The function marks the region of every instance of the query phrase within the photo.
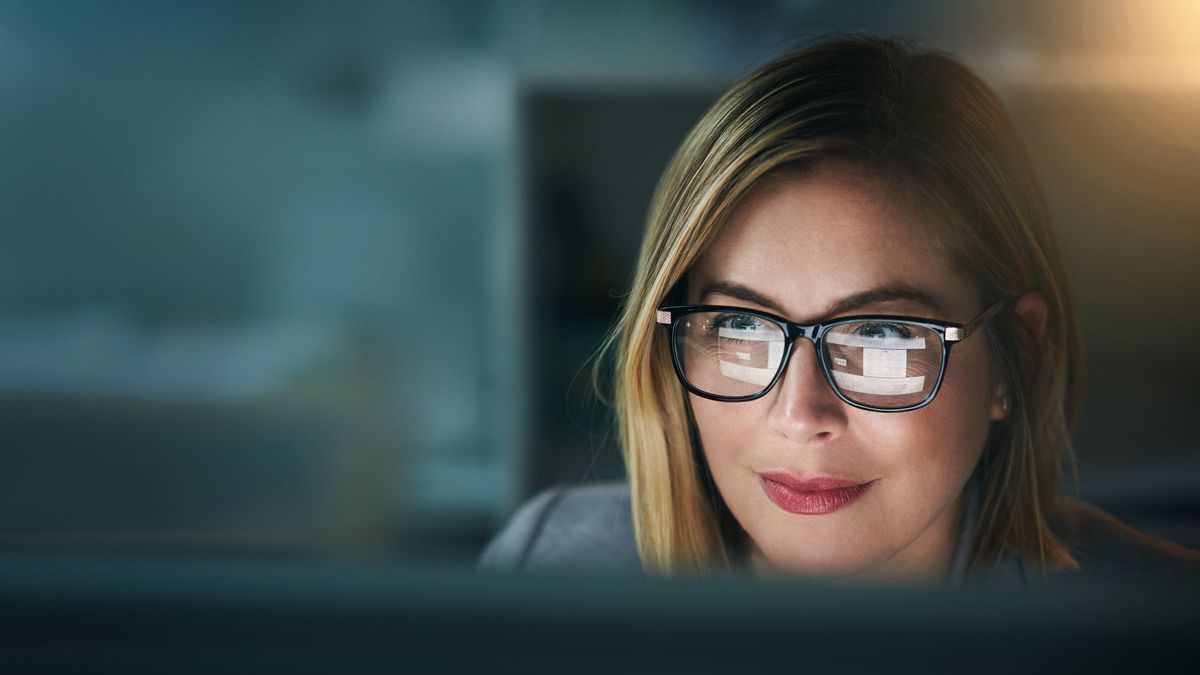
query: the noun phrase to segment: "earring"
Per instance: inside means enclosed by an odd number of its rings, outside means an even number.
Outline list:
[[[1006,416],[1011,413],[1012,406],[1011,401],[1011,397],[1006,394],[1003,398],[1001,404],[1002,410]]]

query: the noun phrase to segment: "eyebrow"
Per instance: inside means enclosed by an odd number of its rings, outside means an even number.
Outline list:
[[[823,317],[831,317],[865,307],[886,302],[905,300],[917,303],[939,314],[945,313],[942,306],[931,294],[911,285],[897,282],[869,289],[846,297],[833,302],[826,307]],[[717,294],[757,304],[782,315],[786,313],[780,303],[761,293],[740,284],[726,281],[714,281],[703,288],[700,296],[702,300],[710,295]]]

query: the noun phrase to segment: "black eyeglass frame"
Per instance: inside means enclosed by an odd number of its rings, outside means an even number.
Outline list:
[[[912,317],[885,315],[869,315],[841,317],[827,322],[811,324],[799,324],[769,313],[742,307],[719,305],[677,305],[658,308],[655,322],[667,328],[673,366],[678,378],[687,390],[703,398],[724,402],[741,402],[755,400],[770,392],[786,370],[796,340],[803,338],[812,342],[825,379],[839,399],[856,408],[876,412],[905,412],[918,409],[929,404],[939,391],[944,377],[951,347],[967,338],[1002,309],[1006,301],[999,300],[965,324],[952,323]],[[929,394],[919,402],[908,406],[893,408],[868,405],[850,399],[837,387],[823,353],[823,339],[830,330],[838,326],[855,322],[884,322],[918,326],[933,331],[941,339],[942,352],[939,374]],[[785,344],[783,358],[771,382],[758,393],[747,396],[720,396],[698,389],[688,381],[684,374],[675,333],[680,317],[702,312],[733,312],[747,314],[773,323],[782,328]]]

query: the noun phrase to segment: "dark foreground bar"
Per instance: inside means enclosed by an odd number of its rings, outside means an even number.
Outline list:
[[[590,576],[514,577],[480,576],[470,572],[324,561],[45,555],[9,552],[0,556],[0,671],[7,673],[76,672],[99,673],[432,673],[447,672],[594,673],[911,672],[930,673],[1099,672],[1159,672],[1198,662],[1200,633],[1200,588],[1191,586],[1123,587],[1005,592],[771,584],[735,578],[673,581]]]

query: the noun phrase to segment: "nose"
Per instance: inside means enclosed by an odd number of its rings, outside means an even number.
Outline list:
[[[768,420],[771,430],[797,443],[826,443],[838,437],[844,432],[847,422],[847,405],[838,398],[825,378],[814,343],[806,339],[798,339],[793,345],[789,360],[772,393],[774,397]]]

